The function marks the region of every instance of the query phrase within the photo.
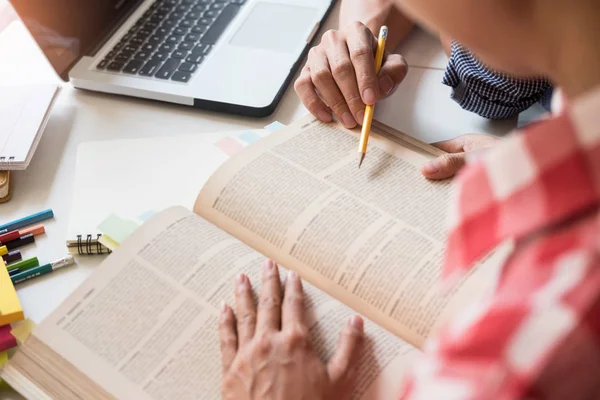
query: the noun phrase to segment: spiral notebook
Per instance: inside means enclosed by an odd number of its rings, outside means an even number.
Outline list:
[[[33,85],[29,86],[6,86],[0,87],[0,170],[23,170],[27,168],[34,154],[42,135],[49,117],[51,109],[60,91],[60,85]]]
[[[99,225],[111,214],[140,223],[153,214],[174,205],[181,205],[189,209],[193,207],[198,189],[227,158],[250,143],[268,134],[269,130],[251,130],[245,131],[173,136],[142,139],[130,139],[84,143],[79,145],[70,219],[66,244],[70,254],[106,254],[110,251],[98,241],[100,234]]]

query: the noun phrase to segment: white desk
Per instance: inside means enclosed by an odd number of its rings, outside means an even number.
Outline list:
[[[186,134],[194,133],[199,135],[209,132],[261,128],[275,119],[286,124],[307,113],[290,87],[274,115],[267,119],[260,120],[228,116],[177,106],[82,91],[74,89],[65,83],[62,92],[52,113],[47,127],[32,163],[26,171],[14,173],[14,196],[10,202],[0,205],[0,220],[9,221],[46,208],[53,208],[56,218],[52,221],[46,222],[47,234],[39,239],[35,245],[24,249],[24,257],[38,256],[43,263],[64,256],[66,250],[65,245],[77,149],[80,143],[90,141]],[[20,22],[15,22],[0,35],[0,85],[39,82],[57,82],[58,79]],[[77,257],[77,266],[18,286],[18,293],[27,316],[39,323],[51,312],[91,273],[101,259],[97,257]],[[410,65],[412,58],[420,68],[424,62],[432,61],[431,67],[438,70],[444,59],[435,40],[422,36],[414,43],[429,43],[427,51],[421,47],[416,51],[406,48]],[[4,393],[0,391],[0,399],[21,399],[16,393]],[[451,126],[453,115],[438,115]],[[328,25],[337,20],[337,9],[330,18]],[[443,90],[435,96],[442,97],[447,96],[447,92]],[[427,102],[421,99],[419,107],[427,107]],[[180,177],[182,186],[186,184],[186,177]],[[419,126],[412,121],[410,126]]]

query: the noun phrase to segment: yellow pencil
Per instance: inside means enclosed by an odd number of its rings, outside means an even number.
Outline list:
[[[374,110],[374,105],[366,105],[360,140],[359,145],[359,169],[365,157]],[[386,26],[382,26],[379,33],[378,41],[378,45],[375,58],[375,64],[376,74],[379,73],[382,63],[385,50],[386,41],[388,32],[388,28]]]

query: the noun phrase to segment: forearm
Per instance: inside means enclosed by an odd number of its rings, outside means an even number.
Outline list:
[[[387,49],[394,49],[410,31],[414,25],[412,21],[408,18],[398,9],[393,0],[343,0],[341,5],[339,27],[343,27],[355,21],[359,21],[366,25],[375,34],[377,34],[381,26],[385,24],[389,29],[387,44]]]

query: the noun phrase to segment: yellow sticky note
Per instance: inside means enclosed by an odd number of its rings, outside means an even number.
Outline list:
[[[114,240],[109,236],[107,234],[103,234],[98,240],[98,242],[108,248],[109,250],[114,251],[119,245],[119,243]]]
[[[20,344],[24,343],[31,333],[33,329],[36,325],[31,319],[27,318],[22,322],[17,325],[11,330],[11,334],[15,337]]]
[[[107,235],[117,243],[119,244],[134,232],[139,226],[138,224],[132,221],[120,218],[116,215],[112,214],[104,220],[98,227],[98,228],[102,233]]]
[[[4,352],[0,352],[0,368],[2,368],[8,361],[8,352],[6,351]]]
[[[0,326],[7,325],[24,319],[24,316],[21,305],[17,296],[16,291],[9,275],[7,268],[2,267],[0,270]]]

